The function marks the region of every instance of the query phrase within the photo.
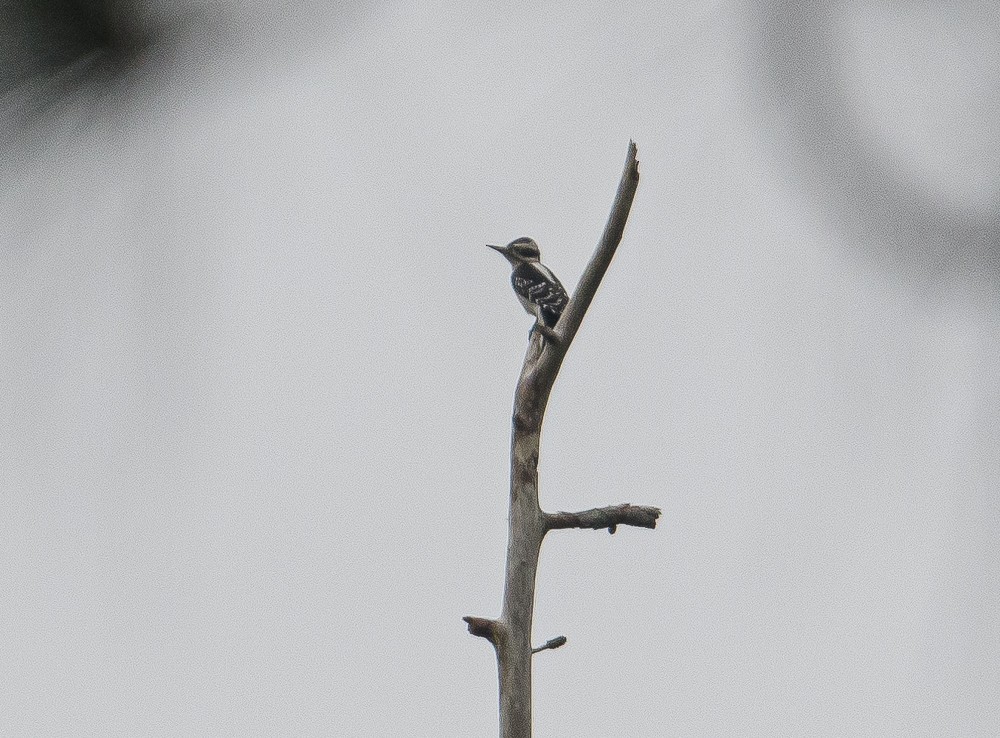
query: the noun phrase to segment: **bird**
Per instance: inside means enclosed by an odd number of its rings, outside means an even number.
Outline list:
[[[533,238],[521,237],[512,241],[504,247],[487,244],[488,247],[501,253],[512,266],[511,283],[518,298],[526,311],[536,319],[531,332],[537,331],[554,343],[558,343],[558,337],[554,329],[569,299],[566,290],[552,271],[540,262],[540,250]]]

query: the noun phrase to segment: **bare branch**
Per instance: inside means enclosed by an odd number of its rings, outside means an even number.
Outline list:
[[[562,339],[562,345],[567,348],[575,336],[620,243],[639,181],[639,175],[636,144],[630,140],[625,168],[617,191],[615,200],[601,239],[577,286],[575,291],[556,328]]]
[[[494,643],[498,665],[500,701],[500,733],[503,738],[528,738],[531,734],[531,656],[539,650],[558,647],[566,640],[553,639],[539,649],[532,649],[531,641],[535,583],[540,546],[547,531],[555,527],[582,527],[575,524],[560,526],[552,522],[564,520],[566,513],[546,514],[539,507],[537,469],[542,421],[549,396],[561,364],[620,242],[639,180],[636,145],[630,141],[625,167],[610,216],[601,239],[552,335],[547,340],[541,331],[533,331],[515,392],[512,425],[509,531],[502,612],[498,621],[466,617],[470,632]],[[616,524],[633,524],[630,514],[606,519],[605,526],[612,530]]]
[[[484,638],[491,642],[495,647],[498,642],[498,624],[496,620],[473,616],[464,616],[463,619],[468,625],[468,629],[469,633],[475,636]]]
[[[626,525],[654,529],[661,512],[659,508],[648,506],[634,506],[626,502],[625,504],[592,509],[579,512],[567,512],[545,513],[546,530],[564,529],[568,528],[607,529],[613,534],[618,525]]]
[[[567,642],[567,638],[564,636],[559,636],[551,639],[541,646],[532,649],[532,654],[538,653],[545,650],[558,648],[562,646]]]

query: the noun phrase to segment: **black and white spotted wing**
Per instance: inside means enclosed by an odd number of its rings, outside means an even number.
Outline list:
[[[537,262],[520,263],[512,272],[511,281],[516,294],[527,312],[535,316],[546,326],[551,328],[555,326],[568,301],[567,292],[552,272],[545,266]]]

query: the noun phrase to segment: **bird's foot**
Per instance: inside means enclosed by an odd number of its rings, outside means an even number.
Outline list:
[[[536,331],[541,334],[546,341],[550,341],[554,345],[561,345],[561,339],[557,333],[552,328],[540,323],[536,323],[532,329],[532,334]],[[529,341],[530,339],[530,333],[529,335]]]

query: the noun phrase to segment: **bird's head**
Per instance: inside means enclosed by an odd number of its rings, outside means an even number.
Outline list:
[[[514,240],[505,247],[501,247],[488,244],[488,247],[500,252],[512,265],[528,262],[537,262],[540,258],[540,251],[536,242],[530,238],[522,237]]]

